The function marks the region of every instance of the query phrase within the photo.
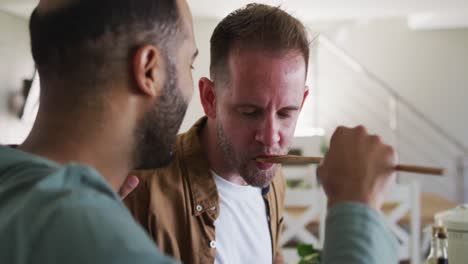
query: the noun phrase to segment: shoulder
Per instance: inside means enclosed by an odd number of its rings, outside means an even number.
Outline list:
[[[37,253],[41,259],[47,260],[56,259],[71,263],[88,262],[111,263],[149,263],[159,259],[168,261],[159,252],[152,241],[135,221],[119,201],[115,201],[93,197],[92,201],[88,196],[79,196],[62,203],[53,212],[38,238],[41,250]]]
[[[137,170],[131,172],[130,175],[134,175],[138,177],[140,181],[139,185],[135,191],[139,192],[141,191],[146,192],[150,191],[153,192],[157,190],[167,190],[168,188],[173,189],[178,189],[183,183],[185,175],[184,170],[188,169],[180,163],[180,154],[176,154],[171,162],[167,166],[160,168],[155,169]]]
[[[149,213],[155,217],[169,214],[173,211],[181,207],[184,203],[187,190],[187,173],[188,169],[185,163],[180,163],[183,158],[183,152],[176,151],[173,160],[165,167],[154,169],[132,171],[129,175],[134,175],[138,177],[140,182],[136,189],[127,196],[124,201],[127,206],[134,215],[140,215],[139,220],[146,226]],[[181,148],[176,147],[178,151]],[[179,134],[178,138],[182,137]]]
[[[132,171],[131,174],[137,176],[140,180],[140,184],[148,190],[165,189],[169,188],[174,189],[178,189],[182,186],[184,181],[187,181],[188,173],[198,166],[197,162],[191,158],[192,152],[194,150],[193,146],[193,132],[189,132],[178,135],[174,147],[174,156],[172,161],[167,166],[154,169],[140,170]],[[197,153],[197,157],[199,157],[200,153]]]
[[[31,164],[31,166],[15,169],[14,171],[10,170],[6,173],[7,180],[3,182],[3,187],[4,194],[25,202],[29,205],[46,206],[49,208],[56,208],[67,202],[76,202],[78,197],[80,201],[84,201],[88,199],[100,198],[106,200],[119,200],[118,196],[104,178],[96,170],[84,165],[72,163],[62,166],[49,166],[42,164]]]

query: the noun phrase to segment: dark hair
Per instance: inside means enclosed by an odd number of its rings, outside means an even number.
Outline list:
[[[111,78],[113,73],[119,71],[124,67],[128,69],[128,59],[137,48],[144,44],[151,44],[161,47],[162,52],[166,52],[167,42],[173,39],[180,26],[179,13],[176,0],[78,0],[56,10],[44,11],[39,12],[37,7],[32,14],[30,21],[30,28],[32,55],[42,79],[46,78],[76,82],[86,82],[98,84]]]
[[[233,48],[257,49],[271,51],[287,52],[293,50],[297,50],[303,55],[307,69],[309,57],[309,43],[307,32],[304,26],[301,22],[278,7],[269,6],[264,4],[248,4],[248,5],[231,13],[218,24],[215,29],[211,38],[211,54],[210,71],[212,78],[216,78],[215,75],[226,70],[227,59]]]

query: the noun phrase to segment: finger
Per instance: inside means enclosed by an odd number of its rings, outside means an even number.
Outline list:
[[[368,131],[367,130],[363,125],[360,125],[358,126],[353,129],[359,136],[363,137],[367,135],[368,135]]]
[[[332,145],[335,145],[337,140],[341,138],[344,133],[349,129],[343,126],[338,126],[335,130],[330,140],[330,149]]]
[[[379,182],[380,182],[380,186],[379,188],[384,195],[388,194],[388,193],[395,184],[396,182],[396,173],[392,172],[390,175],[384,178],[381,178]]]
[[[138,186],[139,182],[139,181],[138,177],[131,175],[133,176],[128,176],[119,191],[119,196],[120,194],[121,199],[123,199],[129,194]]]
[[[396,159],[396,155],[395,151],[392,147],[388,145],[384,145],[380,150],[379,154],[382,158],[382,163],[385,169],[392,170],[396,169],[395,168]]]
[[[316,170],[316,178],[318,185],[322,185],[322,181],[324,176],[324,171],[325,171],[322,164],[318,166]]]
[[[396,153],[395,149],[391,146],[390,145],[386,145],[384,148],[384,155],[390,163],[395,164],[396,160]]]
[[[375,146],[379,146],[383,144],[381,138],[377,135],[371,135],[370,137],[369,135],[369,140],[371,144],[371,145]]]

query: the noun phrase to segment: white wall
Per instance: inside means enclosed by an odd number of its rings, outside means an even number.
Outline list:
[[[378,76],[392,86],[405,98],[413,104],[421,111],[468,147],[468,125],[467,121],[468,109],[468,29],[412,31],[408,29],[406,19],[383,19],[381,20],[374,20],[370,23],[355,24],[336,32],[332,32],[336,42]]]
[[[416,31],[409,30],[406,21],[401,19],[386,19],[384,20],[374,20],[368,23],[349,24],[337,30],[331,30],[326,33],[343,49],[389,85],[431,120],[468,147],[468,107],[466,103],[468,96],[468,29],[450,30]],[[468,180],[463,178],[457,171],[457,161],[462,153],[409,111],[402,104],[398,105],[398,130],[394,135],[385,116],[385,111],[390,114],[388,107],[390,97],[382,88],[366,79],[366,75],[358,70],[352,71],[348,64],[348,71],[339,70],[340,66],[335,58],[335,64],[328,65],[328,72],[335,74],[321,77],[323,81],[334,85],[321,86],[321,95],[332,94],[325,105],[334,105],[338,108],[347,105],[354,115],[354,122],[368,124],[378,124],[377,119],[367,120],[368,114],[382,113],[382,124],[377,131],[381,134],[387,134],[398,150],[400,162],[429,166],[439,166],[446,169],[445,177],[432,177],[404,174],[399,179],[403,182],[416,180],[420,182],[423,191],[437,193],[453,201],[466,202],[466,190],[462,187]],[[348,112],[337,115],[342,123],[346,123]],[[323,62],[319,68],[324,71]],[[328,110],[322,107],[322,114]],[[369,96],[362,93],[373,94]],[[348,96],[342,96],[346,92]]]
[[[210,49],[210,45],[209,41],[212,33],[215,27],[219,21],[217,19],[203,18],[194,19],[194,29],[196,42],[199,52],[199,54],[194,64],[193,76],[194,86],[194,91],[193,98],[190,104],[185,118],[181,127],[180,132],[186,132],[198,119],[204,115],[199,96],[198,82],[201,77],[209,77]]]
[[[30,46],[27,20],[10,15],[6,13],[0,12],[0,32],[1,36],[0,41],[0,144],[5,144],[18,143],[22,141],[30,130],[30,126],[23,123],[8,111],[8,99],[10,94],[15,91],[20,91],[22,84],[22,79],[31,79],[34,69],[34,64],[30,52]]]

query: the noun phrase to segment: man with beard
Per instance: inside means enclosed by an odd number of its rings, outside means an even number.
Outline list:
[[[40,109],[32,131],[24,143],[17,147],[0,147],[0,263],[166,263],[171,261],[160,254],[154,244],[139,226],[135,224],[116,192],[122,185],[130,168],[155,168],[171,161],[170,150],[192,92],[192,83],[190,69],[196,54],[190,13],[185,1],[127,0],[42,0],[32,15],[30,23],[32,53],[41,78]],[[324,250],[331,263],[349,263],[376,263],[376,257],[385,260],[389,252],[387,244],[381,244],[374,238],[385,237],[385,229],[369,207],[378,209],[381,192],[391,173],[391,162],[385,160],[387,147],[367,135],[363,129],[342,129],[336,132],[329,153],[319,173],[330,199],[334,217],[327,221],[329,238]],[[236,142],[221,139],[231,137],[225,124],[213,122],[212,110],[207,104],[207,113],[213,134],[220,130],[219,142],[225,142],[219,153],[236,159],[232,164],[224,166],[213,165],[213,171],[225,177],[240,180],[232,171],[236,168],[250,173],[245,182],[260,185],[269,181],[260,179],[257,172],[269,169],[261,165],[256,169],[237,153]],[[285,88],[296,83],[298,72],[305,72],[294,53],[286,53],[288,60],[283,64],[270,57],[277,74],[286,72]],[[161,181],[161,189],[168,190],[158,203],[171,205],[188,198],[175,190],[185,186]],[[248,149],[248,156],[267,155],[284,149],[282,144],[278,147],[267,146]],[[344,216],[365,225],[371,233],[364,236],[356,226],[337,221]],[[168,222],[181,220],[173,217],[176,207],[151,218]],[[206,79],[200,84],[207,100],[213,105],[211,82]],[[210,203],[194,207],[201,221],[211,222],[210,215],[201,213]],[[285,108],[297,112],[297,97],[287,97],[287,102],[295,106]],[[194,199],[210,198],[212,194],[194,191]],[[362,241],[378,242],[379,248],[363,246]],[[189,226],[179,230],[189,235],[198,235]],[[265,107],[269,112],[277,106],[276,102]],[[203,259],[206,250],[193,253]],[[185,161],[178,158],[171,164],[181,165]],[[198,153],[183,152],[188,158]],[[268,142],[262,134],[257,140]],[[351,201],[359,202],[361,207],[348,203]],[[259,62],[259,58],[252,55],[253,62]],[[279,54],[265,52],[266,57]],[[234,90],[234,87],[220,87]]]
[[[278,165],[256,162],[256,158],[286,154],[291,143],[300,109],[308,94],[305,84],[309,55],[309,43],[304,25],[279,8],[258,4],[251,4],[230,14],[217,25],[211,38],[211,53],[210,78],[202,78],[199,82],[200,97],[206,116],[200,120],[186,133],[179,136],[176,140],[174,161],[165,168],[135,172],[142,183],[125,201],[135,217],[147,230],[162,250],[185,263],[281,263],[280,240],[285,187],[284,180]],[[329,206],[344,207],[347,213],[332,211],[327,226],[334,235],[328,236],[324,255],[330,263],[373,263],[377,259],[368,256],[380,256],[379,263],[391,263],[395,249],[394,240],[388,232],[373,232],[380,228],[385,230],[381,222],[368,220],[378,218],[377,213],[363,208],[361,204],[342,204],[351,201],[364,203],[378,210],[380,205],[368,197],[373,190],[355,186],[351,192],[341,187],[344,183],[329,180],[330,165],[326,161],[319,171],[321,180],[326,183],[325,190],[331,197]],[[365,248],[368,252],[350,251],[349,242],[337,232],[333,232],[333,225],[344,233],[348,232],[347,217],[350,212],[360,214],[359,223],[368,225],[373,234],[365,240],[378,243],[360,244],[359,249]],[[344,148],[342,143],[334,137],[330,151],[333,157],[337,153],[353,158],[353,151],[363,154],[367,140],[351,140],[363,144],[346,148],[346,154],[336,148]],[[372,151],[373,155],[379,154],[385,161],[380,164],[391,164],[392,149],[371,138],[379,151]],[[368,137],[362,127],[353,130],[339,129],[338,134]],[[343,166],[344,171],[333,171],[339,175],[347,175],[346,169],[359,167],[358,162],[347,164],[342,159],[338,166]],[[390,182],[388,172],[374,174],[383,175],[381,188]],[[383,246],[385,250],[372,248]]]
[[[85,0],[73,1],[43,0],[33,12],[30,22],[32,52],[41,80],[40,107],[34,127],[24,143],[16,147],[0,147],[0,263],[173,263],[170,259],[162,255],[142,228],[136,224],[117,194],[131,169],[145,165],[154,168],[168,163],[171,158],[171,149],[193,91],[191,66],[196,55],[191,14],[185,1],[103,0],[99,1]]]

